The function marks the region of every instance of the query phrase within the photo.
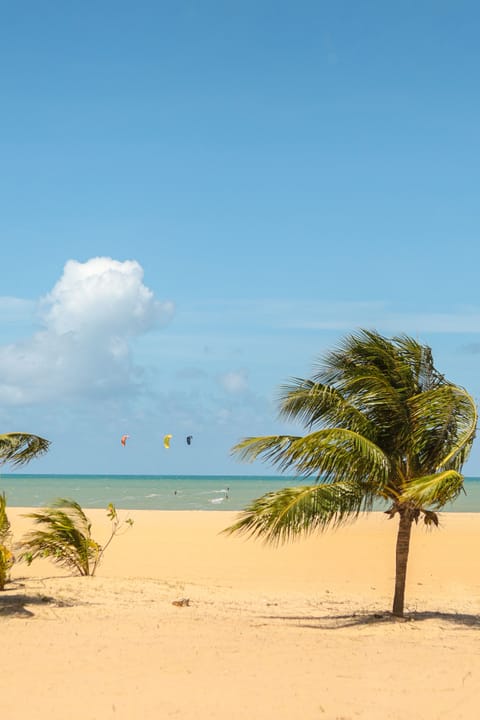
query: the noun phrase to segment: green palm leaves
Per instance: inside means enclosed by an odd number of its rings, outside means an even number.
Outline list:
[[[447,381],[434,367],[431,350],[410,338],[402,336],[389,340],[372,331],[362,331],[347,338],[340,347],[330,353],[317,365],[312,379],[295,379],[280,389],[280,415],[286,419],[299,421],[310,431],[304,436],[270,436],[244,439],[233,448],[232,452],[247,461],[262,459],[274,464],[281,472],[290,471],[299,476],[314,476],[318,482],[309,493],[295,495],[303,513],[310,512],[313,526],[346,521],[349,515],[371,506],[375,498],[391,502],[396,509],[406,503],[422,511],[436,509],[455,498],[462,488],[463,477],[458,473],[470,450],[476,432],[477,414],[474,402],[465,390]],[[287,498],[283,490],[254,503],[234,529],[265,535],[274,540],[310,526],[305,522],[292,519],[292,529],[285,530],[286,518],[293,518],[293,496],[288,501],[289,510],[278,524],[276,517],[281,498]],[[266,521],[267,505],[271,506],[271,523]],[[256,513],[262,513],[262,524],[257,523]]]
[[[4,492],[0,496],[0,590],[3,590],[7,581],[10,569],[14,561],[13,555],[11,551],[11,543],[12,545],[10,526],[6,510],[6,498]]]
[[[20,466],[25,464],[34,458],[47,452],[50,442],[39,436],[21,432],[10,432],[12,433],[0,434],[0,462],[4,463],[8,462],[15,466]]]
[[[32,530],[23,537],[19,545],[21,553],[20,559],[30,564],[37,558],[48,558],[58,565],[65,567],[82,576],[93,576],[106,550],[116,535],[126,526],[131,527],[134,520],[127,518],[121,522],[114,504],[110,503],[107,508],[107,516],[110,522],[110,535],[103,546],[94,540],[91,535],[91,523],[78,503],[72,499],[58,498],[48,506],[24,516],[31,519],[43,529]]]
[[[41,557],[47,557],[57,564],[67,568],[85,577],[94,573],[99,560],[102,548],[91,536],[91,524],[79,504],[74,500],[59,498],[50,506],[26,515],[43,529],[33,530],[22,539],[22,559],[30,563],[35,559]]]
[[[299,534],[309,534],[318,529],[323,530],[329,525],[336,526],[358,515],[361,511],[371,509],[374,495],[352,483],[341,482],[286,488],[263,496],[255,501],[241,513],[238,521],[226,530],[227,533],[239,532],[255,535],[262,535],[265,539],[275,543],[286,541]]]
[[[252,461],[260,457],[273,463],[282,471],[294,470],[296,474],[305,476],[316,475],[328,481],[352,480],[356,477],[363,486],[373,480],[381,487],[387,482],[389,468],[388,458],[375,443],[359,433],[344,428],[325,428],[302,437],[288,436],[270,436],[259,438],[247,438],[232,448],[244,460]]]

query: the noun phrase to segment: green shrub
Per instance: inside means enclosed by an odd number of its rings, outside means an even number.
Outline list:
[[[91,537],[91,523],[78,503],[72,499],[58,498],[48,506],[38,511],[24,515],[34,520],[35,524],[40,526],[44,529],[33,530],[26,534],[19,543],[20,553],[20,559],[30,564],[37,558],[48,558],[58,565],[65,567],[82,576],[93,576],[106,550],[113,538],[124,525],[132,525],[133,521],[128,517],[123,523],[119,520],[116,508],[113,504],[108,504],[107,515],[111,522],[111,535],[103,547]]]
[[[0,496],[0,590],[4,589],[5,585],[9,578],[9,572],[14,560],[11,550],[11,540],[10,523],[7,516],[6,509],[6,498],[4,492]]]

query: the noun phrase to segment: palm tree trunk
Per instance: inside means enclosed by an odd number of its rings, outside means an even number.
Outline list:
[[[413,514],[407,507],[398,512],[400,517],[397,537],[396,550],[396,566],[395,587],[392,614],[399,617],[403,617],[404,611],[404,601],[408,558]]]

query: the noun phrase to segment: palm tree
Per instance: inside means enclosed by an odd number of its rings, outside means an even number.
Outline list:
[[[245,438],[231,450],[242,459],[253,461],[260,458],[271,462],[283,472],[294,470],[298,476],[314,477],[313,484],[283,489],[269,493],[251,503],[225,533],[241,532],[275,542],[284,541],[296,535],[339,525],[373,508],[375,502],[384,501],[389,517],[399,516],[396,550],[396,575],[392,614],[403,617],[407,565],[412,524],[422,518],[427,525],[438,525],[438,510],[457,497],[463,488],[462,466],[469,454],[476,433],[477,413],[473,399],[464,389],[448,381],[434,367],[431,349],[406,336],[388,339],[373,331],[362,330],[347,338],[315,366],[312,379],[294,379],[280,389],[280,414],[284,419],[301,421],[307,432],[304,436],[282,435]]]
[[[50,442],[39,436],[22,432],[10,432],[12,433],[0,434],[0,463],[10,463],[14,466],[20,466],[25,464],[34,458],[47,452]]]

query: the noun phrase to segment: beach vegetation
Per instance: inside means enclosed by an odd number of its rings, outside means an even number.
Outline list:
[[[12,432],[0,434],[0,464],[9,463],[14,466],[18,467],[47,452],[50,442],[44,438],[33,434],[22,432]],[[0,496],[0,590],[3,590],[9,578],[9,572],[15,560],[12,550],[12,535],[10,529],[10,525],[6,511],[6,498],[4,492]]]
[[[405,335],[389,339],[374,331],[361,330],[344,339],[339,346],[318,360],[310,379],[295,378],[280,388],[279,409],[281,419],[300,422],[306,431],[304,435],[277,435],[245,438],[232,448],[232,453],[246,461],[265,460],[284,472],[292,470],[307,483],[268,493],[252,502],[225,532],[261,536],[267,541],[280,542],[355,519],[362,512],[383,507],[389,518],[398,518],[395,583],[392,610],[394,616],[403,616],[407,567],[412,526],[420,521],[431,528],[439,525],[438,511],[456,498],[463,489],[462,467],[469,454],[476,433],[477,411],[474,400],[464,388],[449,381],[435,368],[431,348]]]
[[[9,578],[9,573],[14,561],[14,557],[12,551],[12,535],[10,529],[10,522],[9,522],[6,510],[6,497],[3,492],[0,496],[0,590],[4,590],[6,584]]]
[[[94,575],[106,550],[114,538],[124,526],[132,526],[133,522],[129,517],[122,522],[114,505],[110,503],[107,508],[107,515],[111,524],[109,537],[103,546],[92,538],[91,530],[92,525],[79,504],[74,499],[58,498],[48,506],[24,516],[31,519],[42,529],[35,529],[26,534],[19,544],[20,553],[19,559],[31,564],[36,558],[48,558],[56,564],[67,568],[80,576],[90,576]]]
[[[33,459],[47,452],[51,442],[37,435],[23,432],[9,432],[11,433],[0,434],[0,463],[9,463],[14,466],[21,466],[29,462]]]

